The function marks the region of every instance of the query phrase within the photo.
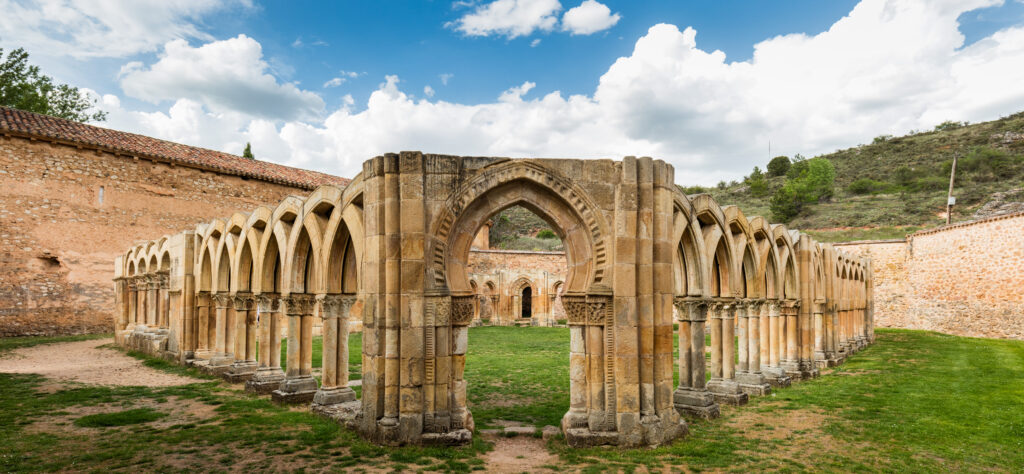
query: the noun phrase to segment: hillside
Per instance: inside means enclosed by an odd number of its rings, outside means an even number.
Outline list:
[[[932,131],[915,133],[900,137],[882,136],[867,144],[820,156],[831,162],[835,169],[835,181],[831,198],[805,205],[801,212],[787,223],[825,241],[837,241],[884,238],[900,238],[914,231],[944,224],[950,168],[954,154],[959,156],[953,195],[958,199],[952,217],[953,222],[971,220],[999,213],[1024,209],[1024,111],[995,121],[966,125],[948,121]],[[768,192],[755,196],[747,182],[720,183],[714,187],[691,186],[682,188],[689,194],[708,192],[722,205],[735,204],[749,217],[759,215],[771,218],[770,201],[772,196],[785,182],[786,176],[766,177]]]
[[[492,218],[493,224],[490,230],[489,236],[491,247],[495,249],[516,250],[558,251],[565,250],[561,241],[546,222],[534,213],[520,206],[514,206],[500,212]]]

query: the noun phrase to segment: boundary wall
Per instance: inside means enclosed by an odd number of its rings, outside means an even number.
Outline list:
[[[905,240],[865,241],[832,244],[837,248],[872,260],[874,273],[875,319],[876,326],[931,330],[963,336],[997,338],[1024,339],[1024,212],[993,217],[921,231],[911,235]]]

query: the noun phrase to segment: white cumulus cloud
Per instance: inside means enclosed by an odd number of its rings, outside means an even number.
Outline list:
[[[620,14],[616,13],[612,13],[608,6],[593,0],[586,0],[578,6],[570,9],[563,15],[562,22],[562,30],[567,31],[574,35],[588,35],[608,29],[617,24],[620,19]]]
[[[547,84],[511,84],[488,103],[463,104],[414,98],[401,90],[397,76],[389,76],[358,111],[350,97],[322,122],[268,120],[250,117],[246,111],[218,109],[202,97],[177,100],[168,112],[143,113],[111,108],[110,126],[238,153],[249,140],[260,158],[347,176],[357,175],[364,160],[381,153],[402,150],[471,155],[611,158],[648,155],[674,164],[678,183],[705,184],[741,176],[766,162],[765,150],[770,139],[774,153],[813,155],[868,142],[879,134],[901,134],[913,129],[928,129],[945,120],[983,121],[1024,110],[1024,26],[1009,27],[965,47],[956,20],[962,13],[991,5],[998,0],[864,0],[822,34],[785,34],[756,43],[751,60],[729,62],[724,52],[701,49],[696,29],[656,24],[637,40],[631,53],[610,65],[592,94],[566,96],[557,91],[535,94]],[[117,104],[116,98],[103,97],[103,104]]]
[[[127,95],[155,103],[167,100],[174,101],[184,98],[203,104],[214,112],[233,111],[262,118],[286,120],[316,120],[323,111],[324,103],[321,97],[312,92],[301,90],[293,83],[281,83],[268,71],[269,65],[263,58],[261,44],[243,34],[234,38],[212,42],[193,48],[184,40],[173,40],[167,43],[158,61],[148,67],[134,61],[121,69],[120,84]]]
[[[211,13],[235,6],[252,7],[250,0],[177,0],[173,1],[145,0],[122,1],[112,0],[36,0],[32,1],[0,0],[0,44],[12,47],[25,47],[30,53],[53,56],[70,56],[82,59],[100,57],[126,57],[137,53],[153,51],[168,41],[177,38],[213,39],[196,26],[197,20]]]
[[[468,36],[486,36],[497,35],[512,38],[529,35],[535,31],[550,31],[555,27],[558,21],[557,13],[563,8],[558,0],[497,0],[490,3],[476,6],[473,10],[454,21],[445,25]]]

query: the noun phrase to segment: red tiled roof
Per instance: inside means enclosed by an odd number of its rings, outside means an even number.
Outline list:
[[[21,136],[60,142],[126,155],[163,161],[228,174],[264,180],[308,189],[327,184],[346,186],[352,180],[323,173],[285,166],[257,160],[251,160],[227,153],[191,146],[126,132],[109,129],[30,112],[0,106],[0,134]]]

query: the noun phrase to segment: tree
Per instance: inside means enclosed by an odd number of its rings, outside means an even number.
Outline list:
[[[90,114],[89,110],[94,108],[97,102],[81,92],[78,88],[65,84],[55,84],[49,76],[41,74],[38,66],[29,65],[28,60],[29,54],[22,48],[13,49],[4,60],[3,49],[0,47],[0,105],[80,122],[97,121],[105,121],[107,113],[98,110]]]
[[[818,157],[808,160],[801,159],[795,162],[787,174],[786,183],[775,194],[771,199],[770,206],[773,218],[782,222],[787,222],[800,213],[805,204],[826,200],[832,197],[834,190],[835,169],[831,162],[825,158]]]
[[[767,166],[768,175],[772,177],[785,176],[791,165],[790,159],[786,156],[777,156],[770,161]]]
[[[763,172],[756,165],[751,173],[745,180],[749,187],[750,193],[752,196],[760,198],[766,196],[768,193],[768,184]]]
[[[252,160],[256,160],[251,150],[251,145],[248,141],[243,151],[242,156],[244,158]]]

